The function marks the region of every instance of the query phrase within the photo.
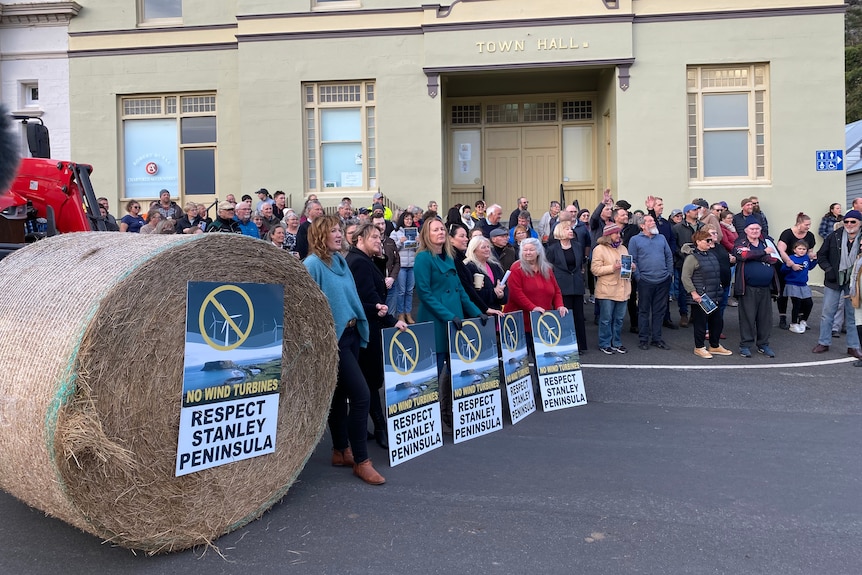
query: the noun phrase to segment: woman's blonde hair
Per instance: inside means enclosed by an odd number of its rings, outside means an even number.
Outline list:
[[[472,262],[479,270],[481,272],[487,275],[487,271],[486,266],[477,259],[475,255],[476,250],[483,245],[487,244],[490,248],[491,244],[489,239],[481,235],[472,237],[470,240],[466,250],[464,263]],[[490,255],[488,261],[498,265],[500,265],[492,250]]]
[[[553,237],[558,240],[569,239],[569,233],[572,229],[572,222],[567,220],[558,223],[554,229]]]
[[[431,251],[430,245],[430,228],[433,223],[439,223],[444,229],[444,237],[443,252],[449,257],[454,257],[453,255],[454,251],[450,242],[450,237],[448,232],[445,228],[445,224],[438,217],[430,217],[424,221],[419,231],[418,238],[418,248],[417,253],[424,251]]]

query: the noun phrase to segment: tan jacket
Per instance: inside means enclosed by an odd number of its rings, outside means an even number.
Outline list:
[[[614,270],[614,264],[620,262],[621,255],[628,255],[627,248],[622,244],[617,248],[599,243],[592,251],[591,271],[596,277],[594,294],[596,299],[607,299],[615,301],[628,301],[631,291],[631,280],[625,280],[621,278],[620,269]]]

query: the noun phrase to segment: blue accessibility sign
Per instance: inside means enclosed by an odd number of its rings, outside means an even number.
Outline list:
[[[843,150],[818,150],[816,153],[816,171],[836,171],[843,170]]]

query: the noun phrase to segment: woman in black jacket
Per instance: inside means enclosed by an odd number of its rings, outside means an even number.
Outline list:
[[[554,229],[554,238],[558,240],[548,247],[546,254],[547,260],[553,267],[554,274],[561,291],[564,305],[572,311],[579,352],[584,352],[588,349],[585,329],[584,306],[584,298],[585,289],[583,277],[583,271],[585,248],[575,240],[570,221],[561,221]]]
[[[395,327],[403,330],[407,329],[407,324],[389,315],[386,303],[386,288],[383,274],[372,259],[382,252],[381,232],[372,222],[360,223],[354,234],[355,245],[350,248],[346,260],[353,276],[357,291],[369,324],[369,341],[367,347],[359,349],[359,365],[371,393],[369,411],[374,427],[374,437],[378,444],[385,449],[388,445],[386,420],[381,404],[379,391],[383,384],[384,374],[381,329]]]
[[[490,240],[482,236],[477,236],[470,239],[466,252],[464,262],[468,273],[473,279],[473,286],[483,304],[479,309],[490,308],[497,310],[502,310],[502,306],[508,301],[508,288],[500,283],[505,273],[492,254]]]

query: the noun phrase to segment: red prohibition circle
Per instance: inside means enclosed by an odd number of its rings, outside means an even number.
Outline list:
[[[155,175],[158,171],[158,165],[154,162],[150,162],[146,164],[145,169],[147,174],[151,175]]]

